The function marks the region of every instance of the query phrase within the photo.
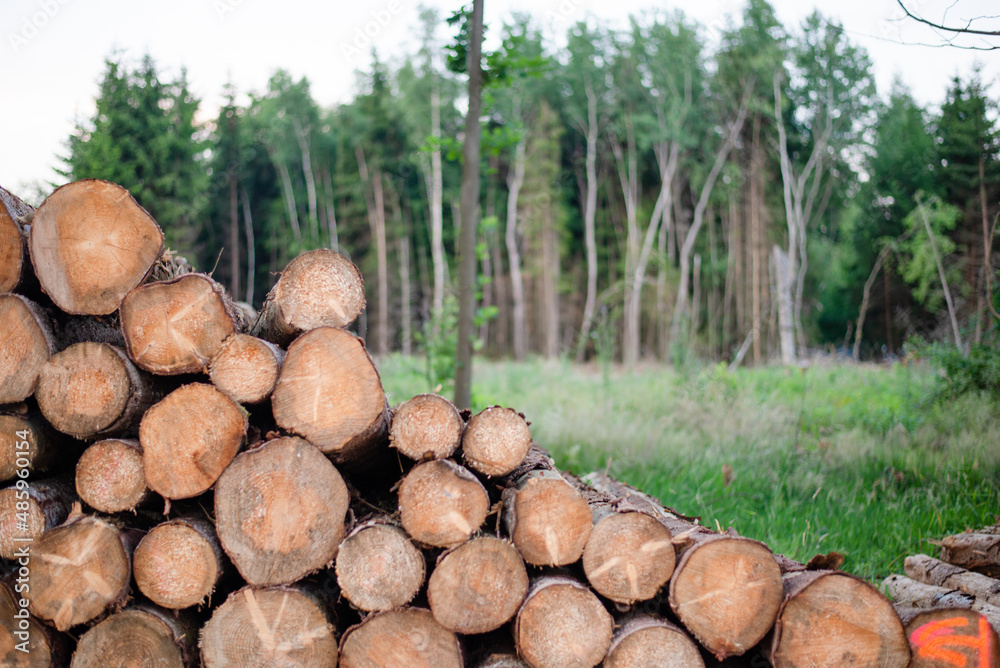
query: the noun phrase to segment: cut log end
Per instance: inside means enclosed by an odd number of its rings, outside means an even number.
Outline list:
[[[593,526],[592,512],[589,505],[578,491],[569,484],[559,473],[552,471],[537,471],[526,475],[519,483],[516,492],[509,500],[510,507],[505,515],[508,530],[514,543],[526,562],[540,566],[561,566],[575,563],[582,555]]]
[[[246,334],[236,334],[227,338],[209,365],[209,374],[213,384],[235,401],[246,404],[257,404],[271,396],[277,382],[284,357],[284,353],[273,344]]]
[[[0,404],[16,403],[24,400],[34,392],[40,372],[45,364],[56,351],[56,344],[48,319],[37,305],[25,298],[14,294],[0,294],[0,331],[3,337],[3,343],[0,347]]]
[[[409,603],[423,585],[426,575],[426,568],[423,556],[402,529],[394,525],[382,523],[367,523],[354,530],[341,544],[336,559],[336,572],[338,583],[344,595],[352,605],[363,611],[381,611],[403,606]]]
[[[71,651],[67,637],[42,624],[36,619],[30,616],[23,619],[23,623],[16,617],[22,609],[20,603],[25,600],[22,593],[15,594],[5,584],[0,584],[0,619],[5,620],[0,626],[0,663],[6,668],[56,668],[68,665]]]
[[[942,609],[900,611],[913,658],[908,668],[954,668],[958,666],[967,666],[971,668],[991,668],[1000,662],[1000,641],[995,630],[984,616],[972,610],[941,608]]]
[[[464,422],[458,410],[452,402],[440,396],[431,394],[420,394],[401,404],[394,414],[390,431],[390,442],[400,453],[409,458],[418,461],[426,459],[441,459],[449,457],[456,451],[461,441]]]
[[[192,650],[191,644],[186,637],[179,632],[177,625],[163,615],[141,608],[124,610],[109,617],[90,629],[81,637],[73,657],[71,668],[104,668],[108,666],[133,666],[165,668],[185,668],[190,665]]]
[[[525,419],[512,409],[495,406],[486,409],[471,418],[466,427],[462,441],[463,456],[466,463],[473,469],[487,476],[500,476],[510,473],[523,461],[531,446],[531,435]]]
[[[148,487],[168,499],[190,498],[207,490],[234,458],[248,429],[248,417],[241,407],[213,386],[199,382],[183,386],[168,395],[145,413],[139,428],[139,437],[143,450],[143,463]]]
[[[133,570],[137,586],[141,592],[156,604],[169,609],[182,609],[199,604],[211,594],[221,573],[221,554],[213,530],[207,522],[195,522],[183,519],[178,519],[157,526],[144,536],[137,546],[133,560]]]
[[[122,602],[127,591],[131,572],[129,555],[125,551],[118,530],[108,523],[93,517],[84,516],[70,521],[46,533],[32,547],[30,612],[39,618],[50,621],[60,632],[93,619],[110,607]]]
[[[379,376],[360,339],[340,329],[324,327],[303,334],[290,345],[272,399],[273,414],[278,425],[307,439],[337,463],[353,464],[364,461],[383,441],[388,429],[388,414],[384,393]]]
[[[456,635],[439,624],[428,610],[417,608],[402,608],[374,614],[362,623],[348,630],[342,639],[340,650],[340,667],[345,668],[397,668],[403,666],[410,668],[460,668],[463,664],[461,649]]]
[[[215,492],[215,515],[219,539],[224,549],[247,582],[257,585],[288,584],[333,562],[338,547],[345,535],[345,520],[350,498],[340,472],[313,445],[299,438],[288,437],[277,439],[239,455],[220,477]]]
[[[62,523],[68,516],[75,498],[72,488],[67,480],[58,478],[28,483],[21,481],[0,491],[0,557],[11,559],[23,554],[24,548],[29,546],[46,532]]]
[[[439,547],[454,547],[466,541],[485,521],[489,508],[489,497],[483,485],[469,471],[449,460],[436,460],[421,464],[413,468],[404,478],[398,491],[398,499],[401,521],[404,528],[418,543]]]
[[[541,578],[533,584],[516,617],[514,634],[519,655],[536,668],[587,668],[598,665],[605,656],[612,640],[613,619],[593,592],[575,580],[558,576]]]
[[[763,544],[749,539],[723,536],[704,539],[695,543],[682,554],[670,585],[670,604],[678,618],[703,646],[719,658],[742,654],[758,643],[772,627],[783,599],[783,589],[780,569],[771,551]]]
[[[76,465],[75,486],[80,499],[94,509],[106,513],[133,511],[148,494],[141,446],[137,440],[107,439],[95,443],[88,447]]]
[[[126,294],[140,283],[163,251],[163,234],[157,224],[123,187],[103,181],[88,179],[62,186],[50,195],[37,210],[32,223],[29,240],[30,256],[41,287],[57,306],[68,314],[109,315],[118,308]]]
[[[640,512],[611,513],[595,513],[595,523],[583,552],[583,566],[589,582],[602,596],[619,603],[629,604],[653,598],[674,572],[675,556],[670,531],[652,517]]]
[[[343,255],[327,249],[319,249],[304,253],[289,263],[265,301],[251,333],[279,345],[287,345],[300,333],[322,327],[345,328],[353,322],[366,305],[362,277],[357,267]]]
[[[0,293],[12,292],[21,284],[27,262],[27,245],[23,227],[16,210],[13,215],[7,206],[7,198],[0,196]],[[22,205],[27,213],[30,208],[22,202],[5,191],[2,192]]]
[[[11,480],[18,476],[18,472],[25,469],[33,473],[47,469],[60,456],[56,435],[39,415],[12,413],[0,413],[0,482]]]
[[[806,665],[822,668],[865,665],[880,668],[905,668],[910,662],[909,646],[900,620],[889,601],[870,585],[850,575],[832,571],[806,571],[784,576],[785,595],[773,636],[771,660],[775,668],[791,668]]]
[[[121,325],[129,354],[138,366],[154,374],[173,375],[206,371],[210,360],[219,353],[224,340],[237,331],[236,319],[231,301],[219,284],[204,274],[187,274],[171,281],[147,284],[135,289],[123,300],[120,311]]]
[[[333,628],[324,608],[317,600],[295,587],[274,587],[262,589],[247,587],[232,594],[213,614],[202,630],[200,644],[202,660],[206,668],[221,668],[235,666],[243,668],[268,668],[274,666],[309,666],[317,668],[333,668],[338,665],[338,650]]]
[[[603,664],[604,668],[643,668],[649,666],[660,668],[704,668],[704,664],[696,644],[678,627],[662,619],[647,615],[637,615],[626,620],[616,632],[606,658]]]
[[[482,536],[470,540],[442,556],[429,580],[427,596],[434,617],[444,627],[461,634],[478,634],[495,630],[514,617],[528,590],[528,577],[523,561],[515,548],[508,542],[492,536]]]

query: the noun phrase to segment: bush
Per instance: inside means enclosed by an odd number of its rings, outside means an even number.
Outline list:
[[[941,370],[942,374],[937,393],[939,398],[954,398],[968,393],[985,392],[1000,400],[1000,346],[996,342],[973,344],[967,354],[953,345],[936,342],[932,344],[918,343],[912,346],[913,352],[922,357]]]

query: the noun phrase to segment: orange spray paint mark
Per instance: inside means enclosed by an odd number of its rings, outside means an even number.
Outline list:
[[[987,621],[980,615],[976,635],[955,634],[956,629],[968,627],[968,620],[962,617],[933,621],[919,627],[910,635],[910,641],[916,650],[917,656],[922,658],[939,660],[959,668],[991,668],[991,630]],[[976,651],[972,657],[968,657],[964,653],[954,650],[958,648],[968,648]],[[969,658],[974,662],[968,662]]]

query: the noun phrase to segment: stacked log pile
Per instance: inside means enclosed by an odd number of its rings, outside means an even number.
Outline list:
[[[601,473],[579,479],[557,470],[548,454],[533,443],[523,414],[496,406],[472,415],[437,395],[418,395],[391,409],[365,344],[346,329],[366,306],[361,275],[349,260],[330,250],[309,251],[291,262],[253,318],[213,280],[164,250],[160,228],[121,186],[87,179],[58,188],[36,211],[0,188],[0,478],[7,486],[0,491],[0,657],[4,666],[315,666],[378,667],[522,666],[564,668],[595,666],[908,666],[911,653],[902,622],[888,600],[872,586],[842,571],[835,556],[802,565],[773,554],[766,545],[728,532],[716,532]]]

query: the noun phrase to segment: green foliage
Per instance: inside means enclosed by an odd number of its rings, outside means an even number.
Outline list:
[[[954,229],[959,213],[956,207],[944,203],[936,197],[923,204],[934,239],[928,236],[919,206],[907,215],[905,223],[910,235],[900,243],[904,259],[902,266],[904,279],[914,287],[913,294],[916,300],[932,311],[940,309],[945,299],[934,254],[933,243],[946,268],[950,265],[946,260],[956,249],[956,245],[946,233]],[[953,275],[949,281],[950,285],[955,285],[958,277]]]
[[[909,349],[914,356],[925,359],[933,366],[939,369],[938,383],[934,396],[937,401],[946,401],[970,394],[986,393],[996,400],[1000,400],[1000,342],[994,341],[972,344],[967,353],[953,345],[942,342],[929,343],[922,340],[916,339],[908,343]]]
[[[416,336],[417,343],[422,347],[425,360],[425,374],[428,390],[439,394],[450,395],[453,391],[456,363],[456,354],[458,315],[458,305],[454,295],[448,295],[444,301],[442,311],[434,314],[425,324],[422,332],[418,332]]]

